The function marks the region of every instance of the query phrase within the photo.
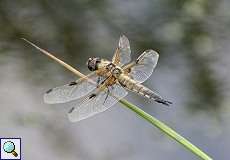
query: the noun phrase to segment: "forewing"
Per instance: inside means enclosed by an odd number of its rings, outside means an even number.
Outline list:
[[[106,88],[105,90],[98,92],[97,91],[87,96],[86,100],[79,106],[73,107],[68,114],[69,120],[72,122],[76,122],[85,119],[94,115],[98,113],[102,112],[106,110],[115,104],[121,99],[127,95],[127,91],[121,86],[117,84],[116,84],[109,88],[110,89]],[[110,90],[109,93],[108,95],[108,90]]]
[[[44,102],[49,104],[64,103],[80,98],[86,95],[90,92],[94,90],[97,86],[97,84],[96,83],[99,77],[94,72],[88,75],[87,74],[87,79],[83,78],[65,85],[48,90],[44,95]]]
[[[115,53],[113,59],[113,63],[114,61],[117,65],[119,64],[121,66],[130,62],[131,60],[131,56],[130,58],[131,52],[129,41],[127,37],[123,35],[122,35],[119,40],[119,46]]]
[[[141,54],[136,61],[136,62],[131,63],[131,64],[124,67],[125,72],[127,72],[130,77],[137,81],[141,83],[147,80],[151,75],[153,71],[156,66],[158,61],[159,55],[158,53],[152,50],[147,50]]]
[[[118,65],[120,64],[120,50],[121,49],[117,48],[113,56],[112,61],[113,64]]]

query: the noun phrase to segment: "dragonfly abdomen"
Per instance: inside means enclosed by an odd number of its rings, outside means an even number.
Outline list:
[[[150,90],[146,87],[136,81],[125,75],[121,75],[119,78],[119,81],[122,86],[136,93],[146,97],[147,98],[152,98],[151,94],[151,90]]]
[[[154,93],[154,92],[151,91],[151,90],[139,83],[137,85],[136,83],[135,89],[131,91],[135,92],[140,95],[150,99],[156,99],[156,97]]]
[[[152,99],[157,102],[160,103],[167,105],[172,104],[171,102],[165,100],[159,95],[151,90],[140,83],[136,81],[125,75],[121,75],[119,78],[119,83],[124,87],[130,90],[131,91],[136,93],[149,99]]]

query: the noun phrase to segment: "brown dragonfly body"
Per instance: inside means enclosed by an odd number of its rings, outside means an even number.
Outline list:
[[[129,41],[126,36],[120,36],[119,44],[111,61],[105,59],[95,58],[89,58],[87,62],[88,69],[92,72],[86,76],[80,76],[84,77],[65,85],[58,87],[53,88],[46,92],[44,96],[44,101],[49,104],[64,103],[78,99],[83,98],[81,103],[71,108],[68,114],[70,121],[74,122],[82,120],[104,111],[111,107],[128,94],[127,90],[134,92],[149,99],[152,99],[157,102],[165,105],[169,105],[172,103],[163,99],[160,95],[146,87],[142,83],[148,79],[151,75],[157,63],[159,57],[158,53],[152,50],[147,50],[142,53],[135,61],[131,62],[131,58],[130,56],[131,52],[130,48]],[[27,42],[71,71],[76,72],[72,67],[54,56],[48,52],[40,48],[28,40],[24,39]]]
[[[155,93],[148,88],[133,79],[132,78],[129,74],[133,65],[134,65],[134,62],[122,68],[112,62],[104,59],[94,58],[89,58],[89,60],[92,60],[97,59],[98,64],[92,64],[97,66],[96,68],[95,66],[97,75],[107,78],[100,84],[104,86],[105,87],[101,87],[101,91],[102,90],[106,87],[108,87],[112,86],[117,83],[118,83],[123,87],[128,90],[150,99],[152,99],[159,103],[161,103],[167,105],[168,105],[168,101],[163,100],[160,96]],[[90,69],[90,64],[88,61],[88,66]]]

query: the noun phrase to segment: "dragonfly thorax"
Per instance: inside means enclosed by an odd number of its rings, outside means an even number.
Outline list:
[[[111,62],[110,63],[106,65],[106,68],[108,71],[109,72],[116,78],[118,78],[122,72],[122,69],[118,66],[114,64]]]
[[[111,71],[116,67],[112,62],[110,63],[107,65],[106,64],[106,69],[109,71]]]
[[[118,67],[114,67],[111,71],[112,75],[116,78],[120,78],[119,77],[122,73],[122,69]]]

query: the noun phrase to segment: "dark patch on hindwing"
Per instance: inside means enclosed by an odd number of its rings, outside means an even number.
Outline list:
[[[53,89],[52,88],[48,90],[47,89],[46,94],[49,94]]]
[[[72,107],[69,111],[68,113],[72,113],[75,108],[76,107]]]
[[[76,85],[78,83],[74,81],[72,82],[70,82],[69,85],[70,86]]]
[[[90,99],[96,97],[96,93],[95,95],[94,93],[90,95],[89,98]]]

